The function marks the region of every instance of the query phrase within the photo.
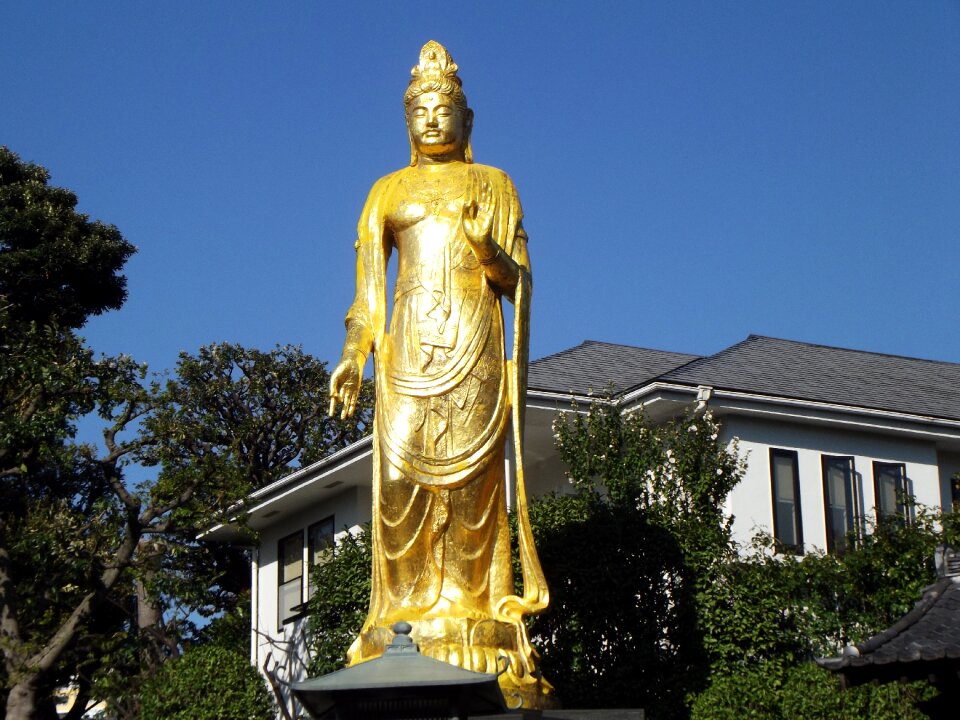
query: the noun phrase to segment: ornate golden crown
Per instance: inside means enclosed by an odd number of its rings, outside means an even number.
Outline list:
[[[411,79],[404,97],[404,103],[408,104],[413,98],[428,92],[439,92],[449,95],[461,108],[466,108],[466,98],[462,90],[462,82],[457,75],[458,67],[444,46],[431,39],[421,48],[418,64],[411,69]]]

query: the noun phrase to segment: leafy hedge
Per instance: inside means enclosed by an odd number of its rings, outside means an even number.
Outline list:
[[[809,662],[791,665],[772,661],[765,661],[732,673],[717,672],[712,676],[709,688],[693,699],[691,717],[696,720],[770,720],[800,718],[807,720],[827,720],[851,718],[868,718],[872,720],[921,720],[928,716],[915,706],[936,694],[927,683],[893,683],[882,685],[863,685],[842,691],[837,677]]]
[[[263,678],[244,655],[220,646],[211,644],[188,649],[182,657],[165,663],[143,688],[141,700],[141,720],[274,720],[274,709],[272,700]]]

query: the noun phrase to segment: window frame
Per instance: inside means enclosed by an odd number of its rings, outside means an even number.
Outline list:
[[[776,542],[776,549],[799,555],[804,554],[804,549],[799,466],[799,455],[797,451],[770,447],[769,452],[769,461],[771,492],[771,502],[773,518],[773,535]],[[795,543],[786,543],[781,538],[781,529],[779,525],[777,505],[778,501],[776,467],[775,458],[788,458],[792,461],[793,507],[793,515],[796,532]]]
[[[872,462],[874,497],[876,519],[879,523],[883,518],[888,519],[895,518],[905,524],[910,524],[910,504],[907,500],[909,495],[908,482],[905,463],[900,462],[876,461]],[[899,486],[896,490],[897,496],[897,506],[892,510],[887,510],[881,507],[881,501],[882,495],[880,491],[879,478],[882,472],[877,469],[897,467],[900,471]]]
[[[278,539],[277,576],[277,606],[278,628],[295,620],[303,614],[303,609],[299,609],[303,602],[304,560],[303,556],[304,548],[304,533],[302,529]],[[286,566],[284,552],[286,542],[299,540],[300,558],[300,575],[286,579],[285,570]],[[284,614],[284,606],[283,599],[285,590],[295,582],[298,582],[298,602],[289,608],[288,614]]]
[[[860,513],[858,511],[859,500],[857,490],[855,458],[850,455],[832,455],[822,454],[821,462],[825,529],[827,552],[832,553],[842,554],[848,550],[846,540],[852,533],[854,540],[854,545],[858,544],[860,535],[859,530]],[[849,469],[848,481],[844,490],[849,492],[850,501],[846,514],[851,525],[843,530],[843,545],[838,547],[835,536],[832,519],[828,475],[828,469],[831,462],[844,461]]]

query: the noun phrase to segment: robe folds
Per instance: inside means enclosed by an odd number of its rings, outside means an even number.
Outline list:
[[[433,177],[412,166],[381,178],[371,190],[358,225],[355,301],[347,314],[346,325],[360,327],[372,341],[377,399],[375,416],[372,538],[373,548],[372,591],[368,617],[349,654],[351,664],[379,656],[392,636],[391,626],[400,619],[413,624],[412,636],[425,654],[475,671],[496,672],[509,664],[499,681],[511,705],[538,706],[549,685],[539,677],[536,654],[528,642],[522,617],[545,609],[549,593],[532,543],[523,478],[522,436],[531,284],[520,202],[510,178],[497,168],[473,164],[459,164]],[[463,206],[482,191],[492,207],[491,239],[521,270],[511,300],[515,304],[512,359],[506,354],[501,292],[492,285],[467,242],[462,227]],[[508,439],[512,440],[523,591],[515,594],[510,554],[504,458]],[[395,249],[399,258],[388,328],[387,262]]]

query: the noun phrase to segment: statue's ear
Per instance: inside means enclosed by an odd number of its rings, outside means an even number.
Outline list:
[[[416,147],[413,138],[412,133],[409,128],[409,123],[407,126],[408,131],[408,135],[410,146],[410,160],[409,165],[412,167],[416,166],[418,159]]]

